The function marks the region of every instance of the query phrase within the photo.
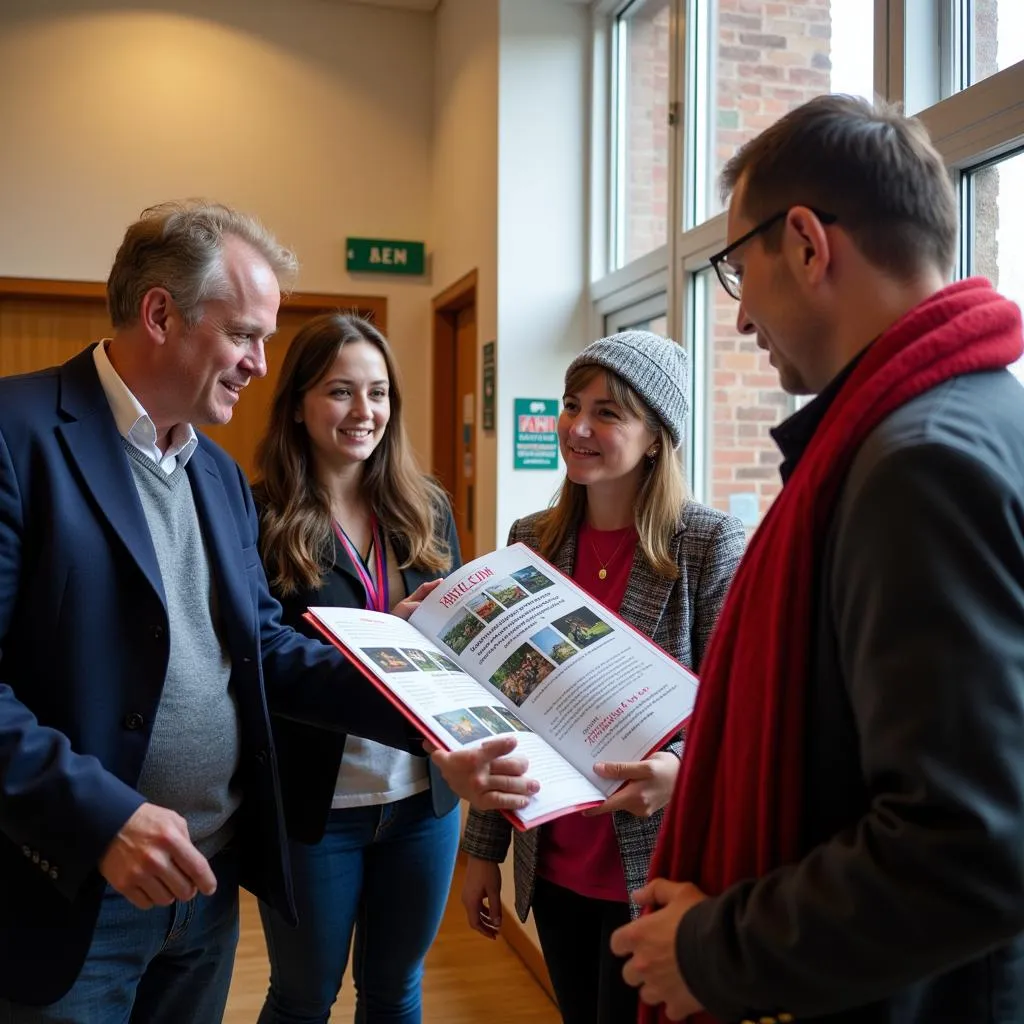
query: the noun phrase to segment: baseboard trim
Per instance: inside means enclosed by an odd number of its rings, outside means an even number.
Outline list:
[[[500,936],[523,963],[552,1001],[557,1005],[550,977],[541,953],[516,916],[505,907]]]
[[[506,905],[503,909],[503,918],[498,940],[504,940],[511,950],[521,961],[556,1007],[557,1003],[550,977],[540,950],[530,937],[515,913],[514,909]],[[464,867],[467,860],[466,854],[460,849],[457,855],[457,861]]]

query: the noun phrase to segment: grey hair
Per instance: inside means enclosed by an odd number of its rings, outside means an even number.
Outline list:
[[[154,287],[164,288],[170,294],[189,327],[194,327],[201,320],[204,302],[223,295],[226,285],[221,256],[225,236],[234,236],[255,249],[270,265],[283,291],[289,287],[297,273],[298,263],[294,254],[280,244],[256,218],[223,205],[200,200],[163,203],[146,209],[137,221],[128,228],[116,255],[107,283],[107,305],[114,328],[128,327],[138,320],[143,296]]]

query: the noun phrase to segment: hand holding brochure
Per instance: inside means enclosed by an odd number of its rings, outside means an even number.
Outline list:
[[[693,674],[524,545],[518,543],[465,564],[436,588],[407,622],[392,615],[359,609],[314,607],[306,615],[431,740],[448,751],[478,743],[499,734],[515,733],[519,752],[530,760],[529,774],[542,786],[525,809],[506,815],[520,831],[600,803],[624,783],[602,779],[592,771],[595,761],[641,761],[674,737],[692,710],[698,681]]]

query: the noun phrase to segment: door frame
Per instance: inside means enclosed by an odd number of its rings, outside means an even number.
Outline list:
[[[477,307],[478,271],[473,269],[432,299],[432,354],[433,394],[432,471],[448,493],[454,495],[458,468],[455,456],[461,409],[456,400],[455,389],[456,361],[456,313],[470,306]],[[470,511],[471,523],[476,521],[476,508]],[[474,506],[476,503],[476,489],[474,489]]]
[[[103,282],[9,277],[0,277],[0,300],[91,300],[106,303],[106,286]],[[355,312],[371,320],[378,329],[386,335],[387,321],[387,297],[297,291],[282,294],[281,310],[292,312],[310,311],[311,315],[336,309]]]

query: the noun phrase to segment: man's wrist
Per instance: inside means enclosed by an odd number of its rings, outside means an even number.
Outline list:
[[[723,1020],[738,1020],[744,1016],[745,1008],[717,990],[710,979],[713,972],[711,966],[715,958],[712,937],[716,931],[711,922],[718,908],[718,900],[712,896],[692,906],[681,919],[676,931],[675,942],[676,965],[681,977],[694,998],[702,1004],[711,1015]]]

